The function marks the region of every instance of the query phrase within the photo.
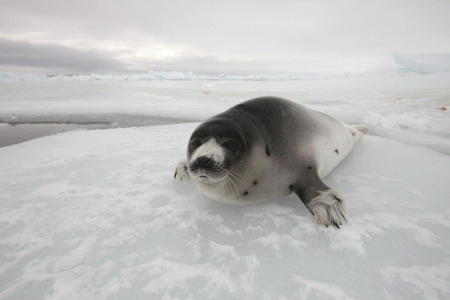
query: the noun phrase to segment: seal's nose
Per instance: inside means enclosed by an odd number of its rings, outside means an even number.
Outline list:
[[[212,157],[202,156],[200,156],[192,162],[189,166],[189,170],[192,172],[196,171],[199,169],[207,169],[212,167],[213,165],[213,161]]]
[[[210,166],[211,165],[213,161],[211,157],[203,156],[199,156],[196,161],[197,163],[197,167],[200,168],[206,168]]]

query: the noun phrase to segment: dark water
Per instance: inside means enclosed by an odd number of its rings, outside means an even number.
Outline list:
[[[102,124],[33,124],[21,124],[13,125],[2,123],[4,124],[0,124],[0,147],[3,147],[19,143],[40,137],[46,136],[67,131],[79,129],[103,129],[110,128],[110,125]]]
[[[0,147],[3,147],[23,142],[37,138],[72,130],[83,129],[91,130],[96,129],[104,129],[133,127],[144,126],[150,126],[172,124],[191,122],[194,120],[184,120],[147,116],[111,115],[73,116],[50,116],[28,117],[15,117],[11,119],[0,118]]]

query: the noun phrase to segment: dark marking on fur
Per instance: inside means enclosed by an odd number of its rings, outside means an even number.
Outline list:
[[[270,155],[270,153],[269,148],[266,144],[266,153],[269,157]]]
[[[291,190],[292,192],[293,188],[293,184],[292,184],[290,185],[289,186],[289,190]]]
[[[259,183],[256,181],[254,181],[253,184],[256,185]]]
[[[246,191],[242,194],[245,196],[248,195],[248,191]]]
[[[337,154],[339,154],[339,150],[337,149],[336,149],[333,151]]]
[[[312,169],[312,166],[308,166],[307,169],[310,170]]]

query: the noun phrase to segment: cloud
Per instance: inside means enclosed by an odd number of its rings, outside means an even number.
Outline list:
[[[222,59],[218,56],[186,53],[177,54],[156,46],[144,48],[134,48],[129,45],[122,45],[103,43],[103,47],[94,42],[88,43],[72,42],[65,46],[68,42],[63,40],[52,42],[39,40],[32,42],[0,37],[0,65],[2,69],[9,68],[25,67],[48,73],[97,73],[138,72],[151,70],[156,71],[178,71],[211,74],[226,73],[241,74],[302,73],[334,72],[363,71],[367,68],[367,58],[352,56],[351,59],[342,57],[338,58],[321,55],[319,64],[310,57],[297,59],[279,57],[240,59]],[[374,64],[379,66],[391,63],[375,60]],[[358,60],[365,61],[365,64],[358,63]]]
[[[450,0],[405,0],[389,1],[349,0],[335,1],[319,0],[313,1],[237,0],[221,1],[198,0],[194,1],[157,0],[111,1],[104,0],[90,1],[86,0],[70,1],[46,0],[37,1],[19,0],[3,0],[0,12],[0,35],[11,41],[30,42],[43,54],[42,63],[24,56],[22,61],[18,55],[9,64],[46,66],[45,53],[51,53],[59,58],[57,65],[64,66],[62,51],[74,50],[71,56],[67,55],[67,68],[83,66],[87,71],[90,65],[104,71],[142,70],[150,68],[157,70],[180,70],[216,72],[246,72],[251,69],[270,72],[288,72],[317,71],[340,72],[344,70],[356,72],[383,67],[392,62],[391,54],[406,52],[450,52],[450,19],[448,15]]]
[[[9,66],[20,66],[57,69],[66,70],[72,70],[76,72],[120,71],[125,71],[125,65],[122,63],[112,58],[105,57],[102,55],[87,51],[79,50],[72,48],[49,44],[36,44],[20,41],[16,41],[0,38],[0,65]]]

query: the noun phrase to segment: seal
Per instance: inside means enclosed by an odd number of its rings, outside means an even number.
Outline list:
[[[246,101],[210,118],[198,126],[191,135],[187,150],[187,159],[183,159],[176,168],[174,177],[181,180],[191,180],[198,190],[212,199],[226,203],[245,204],[273,200],[295,193],[302,201],[314,216],[317,223],[326,226],[334,225],[338,228],[347,221],[347,211],[346,202],[340,194],[325,184],[322,178],[332,171],[352,149],[355,144],[369,129],[363,125],[348,125],[335,119],[330,116],[285,99],[273,97],[261,97]]]

